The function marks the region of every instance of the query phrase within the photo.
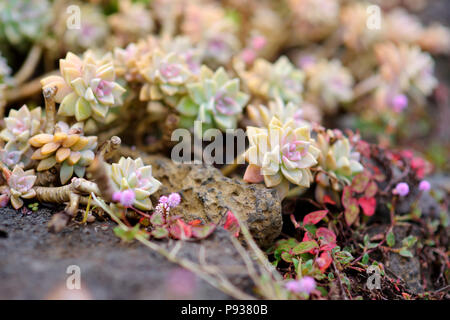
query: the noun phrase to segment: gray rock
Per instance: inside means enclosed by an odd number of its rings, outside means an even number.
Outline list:
[[[265,247],[272,245],[275,238],[280,234],[282,226],[281,203],[276,190],[267,188],[261,184],[249,184],[239,179],[231,179],[223,176],[219,170],[211,166],[180,164],[176,164],[167,158],[158,156],[144,157],[144,161],[152,165],[154,177],[162,183],[162,187],[154,196],[155,202],[160,195],[178,191],[182,196],[181,205],[173,210],[172,214],[182,214],[187,220],[200,219],[206,222],[218,223],[223,220],[225,214],[229,209],[246,221],[255,240],[260,246]]]

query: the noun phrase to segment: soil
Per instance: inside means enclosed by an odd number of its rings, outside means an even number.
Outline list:
[[[44,208],[30,214],[24,214],[9,208],[2,208],[0,212],[0,299],[88,298],[105,299],[228,299],[229,297],[192,274],[167,261],[164,257],[137,243],[122,243],[113,232],[114,224],[110,222],[95,222],[86,226],[81,226],[73,222],[59,234],[48,233],[47,226],[52,210]],[[251,283],[245,272],[245,268],[238,254],[229,240],[228,232],[222,229],[217,229],[213,236],[200,242],[206,249],[206,261],[211,264],[224,266],[234,266],[238,272],[229,277],[236,285],[245,290],[251,290]],[[66,281],[72,273],[67,274],[67,268],[72,265],[80,266],[82,290],[65,290]],[[196,261],[200,247],[200,243],[187,242],[179,252],[180,256]]]

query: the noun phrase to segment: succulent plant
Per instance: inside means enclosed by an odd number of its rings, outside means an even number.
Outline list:
[[[365,51],[369,49],[382,38],[383,32],[382,28],[380,29],[373,28],[369,29],[367,26],[368,16],[367,9],[369,4],[365,2],[356,2],[345,6],[341,9],[340,16],[341,35],[343,43],[350,49],[359,52]]]
[[[167,54],[156,48],[153,52],[151,60],[147,60],[142,64],[140,66],[142,76],[145,78],[146,82],[141,89],[140,94],[140,99],[143,101],[156,100],[165,100],[169,105],[174,106],[177,101],[179,96],[186,93],[186,84],[192,81],[193,75],[185,61],[180,56],[173,52],[167,53]]]
[[[44,133],[36,135],[29,139],[31,146],[38,148],[30,158],[34,160],[40,160],[36,171],[42,171],[50,169],[57,164],[61,164],[60,175],[61,184],[65,184],[71,178],[74,172],[79,177],[83,177],[85,173],[85,169],[93,160],[95,155],[93,151],[97,145],[97,137],[93,136],[85,137],[82,135],[83,129],[82,123],[77,123],[70,127],[64,122],[59,121],[56,126],[54,135]]]
[[[59,22],[55,23],[54,29],[55,33],[59,39],[63,39],[65,47],[65,51],[81,52],[88,49],[98,48],[105,44],[105,40],[109,34],[109,27],[105,16],[102,12],[99,7],[91,4],[83,4],[79,2],[75,2],[71,5],[77,5],[80,9],[80,28],[67,28],[67,22],[69,18],[68,13],[64,11],[60,16]]]
[[[337,179],[346,185],[350,184],[353,178],[357,173],[361,172],[365,169],[359,161],[360,155],[358,152],[352,150],[352,147],[348,138],[343,135],[339,130],[326,130],[328,131],[319,132],[316,139],[317,141],[317,145],[321,152],[319,158],[319,166],[331,176],[332,180],[336,180]],[[316,177],[317,182],[322,186],[325,187],[330,187],[330,179],[326,176],[320,173]],[[341,190],[341,186],[336,183],[331,183],[332,188],[338,191]]]
[[[202,65],[199,82],[187,84],[188,96],[182,98],[176,108],[181,114],[180,121],[182,126],[188,128],[192,128],[195,120],[202,120],[203,129],[214,128],[219,128],[220,130],[233,129],[237,127],[237,121],[242,112],[243,108],[248,100],[249,96],[239,90],[239,79],[230,79],[225,70],[221,67],[215,73],[205,66]]]
[[[25,171],[19,166],[15,166],[13,170],[7,179],[7,183],[9,188],[9,192],[10,200],[12,205],[15,209],[19,209],[23,206],[24,202],[21,198],[25,199],[29,199],[35,197],[36,193],[34,189],[32,188],[37,178],[34,174],[34,170]]]
[[[7,142],[16,142],[20,145],[22,150],[27,149],[28,145],[27,143],[29,138],[37,134],[41,130],[42,124],[42,120],[41,118],[42,112],[40,107],[35,108],[30,111],[26,104],[24,105],[18,110],[11,109],[9,113],[8,117],[4,118],[6,128],[0,132],[0,138]]]
[[[288,0],[287,3],[292,16],[291,28],[290,41],[294,43],[307,43],[313,41],[319,41],[330,34],[339,23],[339,17],[340,5],[338,0],[326,0],[322,1],[308,0]]]
[[[310,168],[316,165],[320,150],[315,147],[310,135],[310,128],[306,127],[297,128],[292,119],[284,124],[279,119],[274,117],[269,124],[268,128],[246,127],[250,145],[244,156],[249,163],[249,165],[243,179],[249,182],[256,182],[264,180],[267,187],[274,187],[289,182],[304,187],[309,187],[313,179]]]
[[[29,159],[28,154],[23,152],[24,151],[19,150],[19,145],[15,142],[12,141],[7,143],[4,147],[0,147],[0,160],[7,168],[11,169],[18,165],[22,167],[29,163]]]
[[[132,190],[135,195],[133,206],[138,209],[148,211],[152,209],[152,203],[150,197],[150,195],[157,191],[162,184],[152,176],[152,167],[149,165],[145,166],[141,158],[134,159],[121,157],[118,163],[114,163],[111,165],[107,165],[108,173],[112,180],[115,188],[119,191]]]
[[[132,2],[129,0],[123,0],[119,2],[119,12],[113,14],[108,17],[108,22],[116,38],[120,39],[118,45],[122,46],[150,34],[154,27],[154,23],[150,11],[146,9],[145,4],[141,3]]]
[[[280,97],[283,101],[287,102],[291,101],[297,104],[301,102],[301,95],[303,91],[303,85],[304,75],[302,71],[293,66],[286,56],[282,56],[273,64],[263,59],[257,59],[251,69],[243,74],[242,77],[252,93],[267,100],[273,99]]]
[[[26,41],[33,42],[39,40],[44,34],[44,32],[52,17],[49,2],[46,0],[2,0],[0,3],[0,39],[5,39],[13,45],[21,45]]]
[[[412,46],[405,44],[396,45],[393,43],[379,43],[375,48],[375,52],[379,65],[379,70],[382,80],[387,84],[401,92],[408,93],[414,91],[417,96],[417,92],[424,96],[428,96],[437,85],[437,79],[433,76],[434,65],[434,61],[428,53],[422,52],[418,46]]]
[[[306,69],[307,79],[307,90],[305,94],[305,98],[316,103],[317,105],[321,106],[324,111],[331,114],[336,112],[339,105],[341,103],[349,102],[353,96],[353,88],[354,80],[352,75],[346,68],[342,66],[339,60],[334,59],[330,61],[322,60],[314,64]]]
[[[100,59],[96,59],[92,51],[87,51],[82,60],[77,56],[69,52],[65,59],[60,59],[60,71],[63,77],[55,76],[51,76],[41,80],[43,88],[55,86],[59,88],[55,97],[55,101],[60,103],[58,114],[62,116],[75,116],[77,121],[82,121],[91,117],[98,121],[105,121],[107,115],[110,107],[122,104],[122,96],[125,91],[115,80],[116,79],[114,67],[111,55],[106,55]]]
[[[306,126],[310,126],[310,123],[303,118],[303,110],[297,105],[291,102],[285,103],[282,99],[278,97],[273,101],[269,101],[267,108],[265,105],[260,104],[256,106],[252,105],[247,106],[247,114],[250,120],[258,127],[267,127],[274,116],[275,116],[283,123],[293,120],[295,125],[298,127]]]

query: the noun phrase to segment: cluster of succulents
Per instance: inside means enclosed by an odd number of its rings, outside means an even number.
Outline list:
[[[311,172],[310,168],[316,165],[320,150],[314,145],[314,141],[311,137],[311,130],[308,126],[302,127],[296,127],[293,120],[291,120],[283,124],[278,118],[273,117],[267,128],[247,127],[247,132],[250,145],[245,154],[245,158],[250,163],[243,179],[250,182],[259,182],[263,181],[267,187],[277,187],[286,188],[286,184],[290,183],[307,188],[313,180],[313,176]]]
[[[243,72],[242,77],[249,89],[251,93],[264,99],[268,100],[280,97],[283,101],[287,102],[291,101],[295,103],[301,103],[303,89],[304,73],[292,64],[286,56],[281,57],[273,64],[263,59],[257,59],[250,70]]]
[[[305,96],[305,100],[313,102],[316,105],[320,106],[323,111],[327,113],[335,113],[339,105],[345,103],[350,102],[353,96],[353,88],[354,80],[352,75],[346,68],[342,66],[339,60],[330,60],[332,61],[321,60],[306,67],[305,70],[307,77],[306,85],[307,87],[307,93]]]
[[[44,88],[58,87],[55,98],[56,102],[60,103],[58,114],[62,116],[71,117],[75,117],[77,121],[83,121],[91,117],[98,121],[105,121],[110,108],[121,104],[122,99],[125,89],[116,82],[115,70],[111,55],[106,55],[98,60],[91,51],[87,51],[82,59],[75,55],[69,52],[65,59],[60,59],[60,70],[62,77],[58,76],[51,76],[43,79],[41,82]]]
[[[28,163],[30,159],[28,157],[30,154],[30,146],[28,143],[28,139],[41,131],[43,122],[42,116],[42,112],[40,107],[35,108],[30,111],[26,105],[24,105],[18,110],[11,109],[9,113],[8,117],[4,118],[5,128],[0,133],[0,139],[6,144],[2,147],[0,147],[0,156],[1,160],[7,167],[12,169],[15,165],[20,164],[24,165]]]
[[[15,166],[11,173],[7,178],[7,184],[9,188],[7,196],[8,196],[14,209],[20,209],[24,204],[23,199],[30,199],[35,197],[36,193],[34,189],[32,188],[37,178],[38,177],[34,174],[34,170],[32,169],[25,171],[19,166]]]
[[[0,2],[0,38],[16,46],[21,46],[26,42],[33,42],[41,40],[45,34],[45,30],[49,24],[52,18],[50,8],[50,3],[46,0],[5,0]]]
[[[254,105],[248,105],[246,109],[248,117],[255,126],[260,127],[267,127],[274,116],[276,116],[283,124],[293,119],[296,127],[310,126],[310,122],[315,120],[310,118],[305,118],[305,114],[304,109],[292,102],[285,103],[281,98],[277,97],[276,99],[268,102],[268,107],[262,104]]]
[[[37,171],[44,171],[50,169],[57,164],[61,165],[60,172],[60,179],[62,184],[67,183],[74,173],[79,177],[83,177],[87,166],[93,161],[95,155],[93,151],[97,146],[97,136],[91,136],[87,137],[83,136],[83,123],[76,123],[70,127],[64,122],[57,122],[54,134],[42,133],[36,135],[29,139],[29,144],[36,149],[30,158],[39,161],[37,167]]]
[[[332,188],[333,190],[340,191],[343,185],[349,185],[356,174],[361,172],[365,169],[360,162],[360,154],[354,150],[348,138],[343,135],[343,133],[338,130],[326,130],[318,133],[316,138],[317,146],[321,152],[318,160],[320,168],[325,172],[319,172],[316,176],[316,181],[318,185],[324,188]]]
[[[150,196],[158,190],[161,185],[161,183],[152,176],[152,167],[144,164],[141,158],[134,159],[122,157],[118,163],[114,163],[107,167],[108,174],[111,178],[115,189],[122,192],[126,190],[132,190],[134,193],[134,198],[131,205],[140,210],[150,211],[153,208]]]
[[[240,82],[238,78],[231,79],[223,68],[220,68],[214,72],[205,66],[202,66],[199,81],[188,84],[187,87],[188,95],[182,98],[179,102],[176,107],[181,116],[180,121],[185,128],[193,128],[194,121],[201,121],[203,130],[210,128],[217,128],[224,131],[227,129],[233,129],[237,128],[237,122],[242,113],[244,107],[249,99],[248,95],[240,91]]]

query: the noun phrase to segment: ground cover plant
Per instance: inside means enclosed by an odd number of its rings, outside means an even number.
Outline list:
[[[235,299],[449,299],[449,276],[449,131],[446,122],[449,117],[448,77],[438,75],[437,65],[447,65],[450,51],[450,29],[443,24],[423,22],[419,17],[428,1],[284,0],[245,1],[181,0],[124,1],[6,0],[0,3],[0,208],[12,208],[20,215],[39,215],[42,205],[52,209],[49,232],[62,232],[74,224],[82,226],[104,220],[115,222],[114,234],[124,242],[138,242],[193,273]],[[196,263],[180,254],[187,243],[208,241],[220,229],[226,229],[233,247],[240,255],[252,285],[242,288],[218,266],[211,266],[200,257]],[[236,187],[230,198],[213,197],[213,188],[199,189],[214,180],[224,191]],[[403,275],[407,265],[416,263],[419,275],[412,280]],[[177,184],[167,175],[168,161],[177,162],[173,169]],[[191,187],[186,171],[197,175]],[[239,196],[244,187],[247,194],[247,204]]]

